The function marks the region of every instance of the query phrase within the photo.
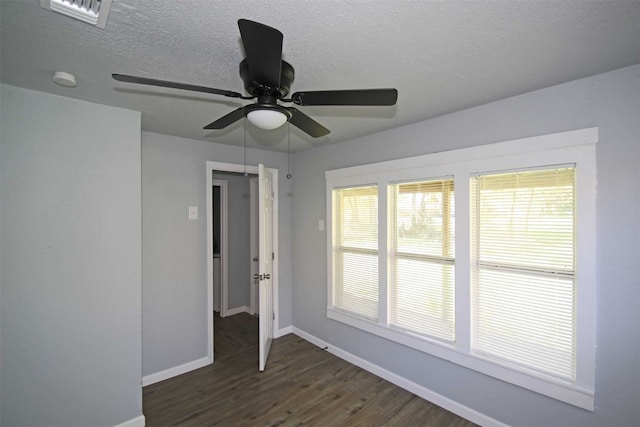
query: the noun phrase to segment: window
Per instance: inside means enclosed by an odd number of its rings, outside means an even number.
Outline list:
[[[328,264],[328,317],[384,338],[588,410],[594,409],[595,347],[595,260],[596,160],[597,128],[592,128],[335,170],[327,171]]]
[[[472,277],[473,349],[478,352],[574,381],[575,377],[575,339],[575,167],[565,167],[555,169],[481,175],[472,178],[471,204],[472,242]]]
[[[388,189],[389,205],[389,308],[390,312],[389,325],[450,341],[454,341],[454,204],[453,179],[391,184]]]
[[[333,305],[338,308],[373,319],[378,318],[378,192],[375,186],[341,189],[334,190],[333,195],[333,281],[334,285],[333,300]]]

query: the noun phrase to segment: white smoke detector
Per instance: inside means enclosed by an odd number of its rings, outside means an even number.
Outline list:
[[[56,84],[67,87],[75,87],[77,84],[75,75],[65,72],[59,71],[54,73],[53,80]]]
[[[60,13],[103,29],[105,28],[108,15],[112,0],[40,0],[41,7]]]

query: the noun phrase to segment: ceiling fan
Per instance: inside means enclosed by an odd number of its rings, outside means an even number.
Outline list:
[[[257,99],[256,103],[243,106],[227,114],[204,127],[204,129],[223,129],[246,116],[254,125],[267,130],[278,128],[287,121],[313,137],[320,137],[330,134],[329,130],[296,108],[283,106],[279,103],[291,103],[301,106],[335,105],[350,106],[393,106],[397,100],[397,90],[392,88],[380,89],[333,90],[296,92],[286,99],[295,76],[295,70],[291,65],[282,59],[282,50],[283,34],[276,29],[260,23],[240,18],[238,23],[246,58],[240,62],[240,75],[250,96],[244,96],[237,92],[162,80],[119,74],[111,74],[116,81],[201,92],[241,99]]]

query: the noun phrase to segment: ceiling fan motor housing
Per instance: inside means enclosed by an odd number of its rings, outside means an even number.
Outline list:
[[[252,80],[249,71],[247,60],[245,59],[240,62],[239,70],[246,90],[250,95],[260,97],[265,95],[269,95],[278,99],[286,97],[288,94],[295,77],[295,71],[292,65],[283,60],[281,62],[280,84],[278,88],[264,86]]]

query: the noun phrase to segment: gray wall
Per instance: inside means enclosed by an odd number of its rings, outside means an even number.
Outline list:
[[[2,291],[3,287],[2,282],[2,227],[2,191],[2,170],[3,172],[2,163],[2,149],[3,131],[2,133],[3,126],[3,122],[2,118],[7,115],[10,108],[7,104],[6,108],[3,101],[4,87],[0,84],[0,427],[3,423],[3,413],[2,408],[3,404],[2,389],[3,380],[2,371],[3,373],[2,362],[3,358],[2,353],[2,316]],[[8,112],[5,114],[5,109]]]
[[[2,425],[7,427],[28,426],[113,426],[142,415],[141,376],[141,303],[140,118],[138,113],[2,85],[1,158],[2,204],[0,257],[1,285],[1,367]]]
[[[251,177],[238,174],[217,172],[213,174],[214,179],[226,180],[228,184],[228,284],[228,308],[232,309],[244,306],[250,307],[251,270],[250,249],[250,192],[249,181]]]
[[[142,132],[142,141],[143,305],[143,372],[145,376],[207,357],[207,322],[206,205],[206,161],[243,164],[243,148],[152,133]],[[287,154],[248,148],[247,163],[253,166],[260,162],[270,167],[279,169],[279,275],[279,328],[290,326],[292,317],[291,308],[291,226],[292,220],[291,181],[286,179]],[[199,206],[199,219],[193,222],[187,219],[188,206]]]
[[[295,154],[293,247],[294,251],[293,325],[345,350],[498,420],[514,426],[636,426],[640,416],[640,336],[637,332],[640,326],[640,263],[638,259],[640,252],[640,192],[637,187],[640,181],[640,65],[542,90],[336,145],[321,147]],[[318,220],[325,217],[325,170],[442,151],[593,126],[600,128],[598,149],[597,252],[597,296],[596,411],[592,413],[494,379],[326,318],[326,235],[318,230]]]

